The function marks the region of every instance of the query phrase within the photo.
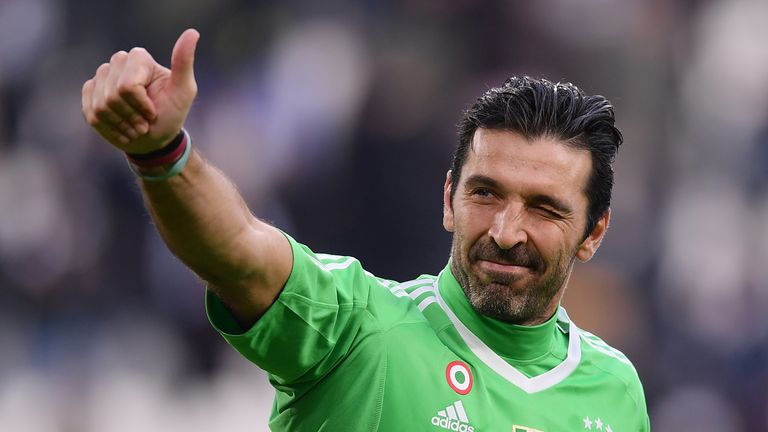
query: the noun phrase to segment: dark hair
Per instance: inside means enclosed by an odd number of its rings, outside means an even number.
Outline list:
[[[465,113],[458,126],[459,142],[453,157],[451,181],[451,203],[455,194],[464,164],[476,130],[480,128],[509,130],[520,134],[529,139],[551,137],[577,148],[589,150],[592,158],[592,171],[585,191],[589,203],[585,236],[589,235],[599,219],[609,209],[613,184],[613,170],[611,166],[623,138],[621,133],[616,127],[613,107],[605,97],[599,95],[589,96],[571,83],[553,83],[547,80],[524,77],[510,77],[501,87],[492,88],[480,97]]]

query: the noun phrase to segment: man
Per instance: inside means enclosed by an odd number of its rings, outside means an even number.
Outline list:
[[[277,393],[269,427],[282,431],[565,431],[588,430],[615,432],[650,430],[638,375],[626,357],[594,336],[575,327],[559,304],[575,259],[587,261],[594,255],[607,229],[613,174],[610,164],[622,139],[615,126],[612,106],[601,96],[585,96],[576,86],[516,77],[487,92],[469,109],[460,125],[460,142],[444,186],[444,227],[454,235],[449,265],[439,274],[399,284],[370,275],[355,258],[315,253],[286,234],[252,216],[232,183],[194,151],[182,125],[196,93],[192,62],[199,33],[187,29],[174,46],[170,70],[158,65],[143,48],[115,54],[83,87],[83,112],[88,122],[111,144],[124,152],[140,180],[146,203],[168,247],[207,283],[206,308],[213,326],[242,354],[267,372]]]

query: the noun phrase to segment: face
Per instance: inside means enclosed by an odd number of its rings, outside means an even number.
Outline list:
[[[451,172],[447,177],[444,192],[444,226],[453,236],[451,270],[461,285],[474,309],[479,313],[516,324],[533,325],[546,321],[554,314],[568,279],[574,259],[589,260],[597,249],[608,225],[609,212],[603,216],[589,235],[584,239],[588,202],[585,191],[591,168],[591,157],[588,151],[577,149],[550,138],[528,140],[517,133],[499,130],[477,129],[454,196],[451,202]]]

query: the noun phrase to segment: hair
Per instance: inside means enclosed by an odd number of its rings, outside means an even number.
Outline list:
[[[585,191],[588,201],[587,227],[584,236],[588,236],[598,221],[609,208],[614,180],[612,165],[617,151],[623,140],[621,132],[616,128],[613,106],[605,97],[598,95],[590,96],[571,83],[553,83],[545,79],[512,76],[500,87],[492,88],[483,94],[465,113],[458,126],[459,142],[454,154],[451,170],[451,203],[457,189],[462,170],[477,129],[506,130],[518,133],[529,139],[546,137],[553,138],[573,147],[590,151],[592,161],[592,169]]]

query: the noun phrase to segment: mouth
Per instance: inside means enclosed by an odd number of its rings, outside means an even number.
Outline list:
[[[531,273],[535,270],[531,267],[508,263],[480,259],[477,262],[478,266],[487,273],[492,273],[510,275],[521,275]]]

